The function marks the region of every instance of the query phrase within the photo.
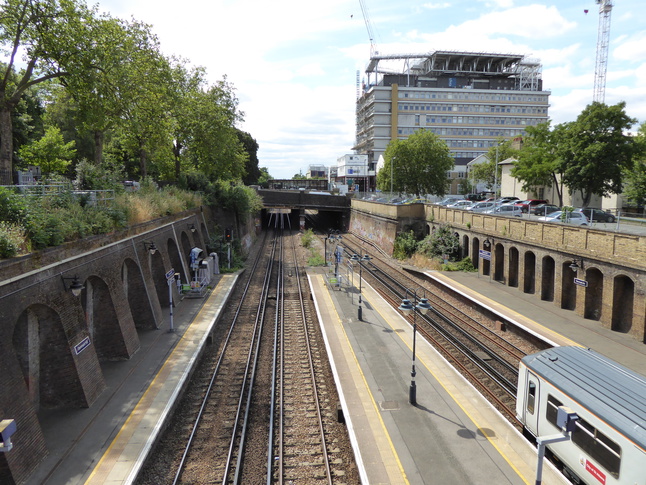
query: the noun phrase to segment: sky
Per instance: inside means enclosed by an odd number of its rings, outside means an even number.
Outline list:
[[[451,50],[525,55],[542,63],[543,89],[551,91],[549,114],[553,125],[574,120],[592,100],[600,9],[594,0],[555,0],[550,2],[511,0],[459,0],[455,1],[329,0],[311,3],[301,0],[100,0],[97,4],[100,11],[125,19],[133,18],[151,25],[160,42],[163,53],[187,58],[191,65],[204,67],[211,84],[225,77],[234,87],[244,119],[239,128],[249,133],[259,144],[259,167],[266,167],[273,178],[291,178],[294,174],[305,173],[310,165],[335,165],[338,158],[351,153],[355,138],[355,103],[357,96],[357,71],[362,82],[370,55],[370,32],[379,54],[419,54],[440,50]],[[625,100],[627,114],[642,123],[646,120],[646,16],[640,15],[644,0],[615,0],[612,8],[605,96],[605,103],[611,105]],[[363,19],[362,2],[368,17],[368,23]]]

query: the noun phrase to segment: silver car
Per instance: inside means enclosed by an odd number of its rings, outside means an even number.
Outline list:
[[[590,224],[586,216],[580,212],[568,212],[558,211],[552,213],[547,216],[536,218],[540,221],[560,223],[566,223],[586,226]]]

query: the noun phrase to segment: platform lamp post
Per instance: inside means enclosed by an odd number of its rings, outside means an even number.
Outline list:
[[[415,367],[416,351],[416,313],[419,312],[423,315],[427,313],[432,308],[425,297],[419,298],[416,290],[412,290],[408,288],[406,290],[405,296],[399,308],[405,315],[413,314],[413,337],[412,358],[411,381],[409,392],[409,403],[413,405],[417,405],[416,392],[416,385],[415,381],[416,371]],[[408,297],[409,293],[413,296],[413,302]]]
[[[372,258],[366,254],[362,257],[357,254],[352,254],[351,261],[360,263],[359,264],[360,273],[359,278],[359,297],[358,316],[358,320],[362,322],[362,262],[369,262]]]
[[[329,230],[328,234],[324,239],[324,253],[325,265],[327,268],[327,243],[328,239],[332,240],[333,241],[338,238],[339,240],[341,237],[338,230]]]

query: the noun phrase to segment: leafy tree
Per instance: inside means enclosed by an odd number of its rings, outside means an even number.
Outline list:
[[[624,171],[625,185],[625,189],[623,193],[627,200],[637,205],[641,206],[646,205],[646,122],[641,124],[635,140],[638,152],[633,169]]]
[[[516,156],[516,150],[512,148],[511,141],[501,137],[497,139],[496,144],[489,148],[486,157],[486,161],[473,165],[470,170],[469,176],[475,185],[479,181],[484,182],[489,190],[497,190],[496,184],[500,184],[502,169],[499,162]]]
[[[563,186],[560,159],[557,152],[557,147],[561,138],[565,136],[563,125],[558,125],[554,130],[550,130],[549,122],[533,126],[528,126],[525,130],[527,134],[523,139],[523,144],[516,156],[516,161],[511,171],[511,175],[522,182],[522,190],[528,192],[535,192],[540,186],[554,186],[559,198],[559,206],[563,206]]]
[[[257,182],[260,185],[266,186],[267,185],[269,181],[274,179],[274,177],[269,174],[268,169],[267,167],[261,167],[260,170],[260,175]]]
[[[572,193],[578,190],[582,193],[583,206],[587,207],[593,195],[605,196],[621,193],[623,189],[623,172],[632,168],[634,156],[638,153],[638,147],[630,136],[625,133],[638,121],[625,113],[625,101],[612,106],[597,102],[587,106],[574,122],[566,123],[563,129],[563,136],[558,139],[557,151],[560,161],[558,169],[563,175],[563,183]]]
[[[235,96],[233,87],[228,83],[225,78],[209,88],[206,92],[197,93],[193,101],[192,112],[192,118],[189,129],[190,141],[186,148],[186,155],[195,169],[204,173],[213,181],[217,180],[238,181],[244,176],[248,155],[238,137],[235,124],[242,120],[242,113],[237,110],[238,101]]]
[[[459,238],[450,225],[441,225],[441,226],[419,243],[419,251],[427,257],[442,257],[446,254],[450,260],[455,260],[459,253]]]
[[[302,174],[302,172],[300,172],[296,174],[291,178],[294,180],[303,180],[307,179],[306,175]]]
[[[377,187],[382,190],[390,190],[391,180],[393,185],[393,190],[400,193],[407,193],[419,196],[423,194],[434,194],[442,196],[447,192],[449,183],[446,173],[454,167],[454,160],[451,156],[447,144],[429,130],[420,130],[404,140],[395,140],[390,142],[384,154],[385,162],[384,167],[377,173]]]
[[[49,127],[42,138],[28,145],[21,147],[19,154],[22,159],[29,164],[36,166],[40,166],[41,170],[44,174],[51,174],[55,173],[64,174],[76,152],[73,141],[65,143],[62,135],[60,131],[57,127]]]
[[[259,146],[256,140],[248,133],[240,130],[236,130],[238,138],[248,156],[245,168],[245,175],[243,179],[243,183],[250,185],[258,183],[261,176],[261,171],[259,167],[259,162],[257,154]]]
[[[0,175],[2,183],[10,184],[14,152],[12,126],[12,115],[26,91],[31,87],[49,80],[66,77],[85,76],[92,70],[95,56],[103,47],[95,43],[96,34],[95,11],[88,9],[86,5],[78,0],[3,0],[0,4],[0,47],[7,56],[7,60],[0,77]],[[19,61],[19,54],[26,67],[18,72],[15,64]]]

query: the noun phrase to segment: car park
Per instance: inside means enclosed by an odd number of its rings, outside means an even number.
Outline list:
[[[575,209],[576,212],[581,212],[587,217],[589,221],[594,222],[614,223],[616,221],[616,217],[612,214],[610,212],[595,208],[581,208],[579,209]]]
[[[540,221],[558,223],[566,223],[570,224],[587,226],[589,222],[586,216],[580,212],[573,211],[571,212],[557,211],[547,216],[539,217],[538,220]]]
[[[551,204],[539,204],[531,209],[530,212],[531,214],[539,216],[546,216],[554,212],[562,210],[561,208],[555,205]]]

